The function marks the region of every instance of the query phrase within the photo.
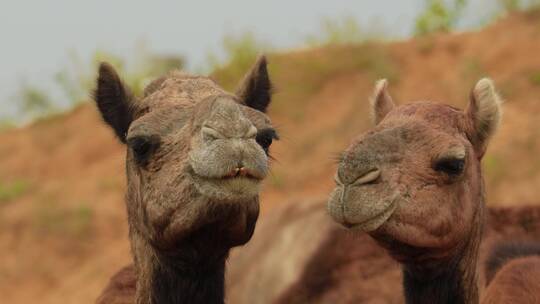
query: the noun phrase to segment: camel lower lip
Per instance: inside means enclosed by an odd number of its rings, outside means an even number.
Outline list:
[[[395,209],[395,203],[392,203],[388,208],[367,220],[363,221],[359,223],[348,223],[347,228],[353,230],[360,230],[364,232],[369,232],[373,231],[377,229],[388,220],[393,213]]]
[[[247,200],[257,196],[257,195],[260,190],[261,181],[257,179],[246,177],[248,176],[241,176],[232,178],[212,177],[204,177],[193,174],[193,183],[199,192],[210,198],[222,201],[232,201]]]
[[[243,176],[237,175],[235,176],[225,176],[217,179],[226,180],[241,179],[245,179],[258,181],[262,179],[252,175],[247,175]]]
[[[235,175],[213,176],[209,176],[199,175],[195,173],[192,173],[193,177],[200,180],[204,180],[210,182],[221,182],[237,180],[247,180],[255,182],[259,182],[263,180],[263,178],[256,176],[252,174],[240,175]]]
[[[233,177],[229,177],[211,178],[202,178],[204,179],[208,182],[218,184],[222,184],[238,182],[256,183],[260,183],[261,179],[255,177],[249,176],[237,176]]]
[[[225,179],[231,179],[245,177],[245,178],[261,180],[263,179],[252,171],[253,170],[248,169],[241,167],[243,168],[236,168],[235,170],[231,170],[228,174],[226,174],[220,178]]]

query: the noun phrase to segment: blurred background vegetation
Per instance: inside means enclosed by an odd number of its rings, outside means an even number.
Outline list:
[[[75,52],[68,52],[69,64],[60,70],[53,76],[55,82],[60,88],[64,98],[70,102],[66,105],[61,105],[55,102],[47,92],[24,80],[12,100],[16,107],[16,116],[11,119],[4,119],[0,124],[7,127],[55,114],[78,105],[88,100],[95,85],[96,69],[100,62],[108,62],[114,65],[135,94],[140,94],[149,81],[173,69],[182,69],[186,60],[181,55],[172,55],[154,54],[149,50],[144,42],[140,42],[134,49],[134,54],[129,61],[105,50],[96,50],[90,59],[83,59]]]
[[[15,107],[15,115],[8,117],[0,117],[0,131],[23,124],[67,110],[89,100],[99,62],[106,61],[113,64],[136,94],[141,92],[146,84],[154,78],[173,69],[181,69],[186,67],[186,58],[180,54],[158,54],[153,52],[143,40],[135,45],[132,57],[128,60],[106,50],[99,49],[89,58],[81,58],[76,52],[68,52],[69,64],[59,70],[52,76],[67,103],[62,104],[52,98],[49,92],[26,80],[21,80],[19,86],[10,101]],[[227,35],[222,39],[221,50],[207,53],[206,65],[195,68],[195,73],[212,74],[219,79],[224,87],[230,88],[233,82],[248,69],[258,54],[274,50],[271,42],[259,40],[253,32],[248,31]],[[367,44],[374,41],[389,40],[394,39],[379,20],[374,20],[368,28],[363,28],[353,16],[343,16],[339,18],[322,18],[318,32],[305,36],[298,47],[321,47],[348,44]],[[463,16],[464,10],[468,3],[468,0],[424,0],[423,9],[416,18],[414,26],[414,35],[424,37],[436,33],[454,31]],[[489,22],[495,21],[498,17],[517,11],[532,10],[540,7],[540,0],[497,0],[498,5]],[[478,26],[483,25],[484,21],[478,20]]]

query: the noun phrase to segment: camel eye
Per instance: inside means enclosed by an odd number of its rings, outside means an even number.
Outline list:
[[[268,155],[269,151],[269,149],[273,141],[273,139],[277,139],[279,138],[275,130],[273,129],[263,129],[258,132],[255,139],[257,143],[261,146],[267,155]]]
[[[465,160],[464,159],[454,158],[451,158],[447,159],[442,159],[438,161],[437,162],[434,169],[439,172],[442,172],[447,174],[451,176],[455,176],[459,175],[463,172],[465,164]]]
[[[128,146],[132,149],[135,159],[138,164],[143,165],[147,162],[152,154],[157,148],[159,145],[159,138],[156,136],[137,136],[127,140]]]

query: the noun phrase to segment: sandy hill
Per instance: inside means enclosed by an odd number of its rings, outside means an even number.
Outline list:
[[[503,124],[484,161],[487,176],[488,200],[490,205],[511,205],[540,202],[540,46],[540,15],[531,13],[507,18],[478,32],[452,34],[385,44],[374,43],[346,46],[335,46],[283,54],[270,55],[270,68],[277,90],[270,112],[284,139],[274,145],[272,154],[275,158],[272,175],[266,183],[262,199],[263,213],[271,212],[273,207],[296,198],[324,197],[332,187],[335,157],[355,135],[366,129],[370,124],[367,98],[376,79],[382,77],[390,78],[390,89],[399,103],[430,99],[464,107],[470,89],[480,77],[491,76],[506,100]],[[130,260],[123,196],[125,182],[123,169],[124,149],[101,122],[92,104],[86,104],[69,113],[39,121],[27,127],[3,132],[0,137],[0,289],[3,303],[31,303],[38,299],[43,303],[91,303],[111,275]],[[238,79],[225,79],[219,71],[215,77],[230,89]]]

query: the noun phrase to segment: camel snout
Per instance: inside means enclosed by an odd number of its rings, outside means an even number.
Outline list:
[[[359,171],[363,173],[357,174],[352,170],[343,169],[338,171],[334,178],[336,185],[343,186],[361,186],[367,184],[371,184],[377,181],[381,175],[381,170],[376,167],[368,167],[370,168]]]
[[[377,168],[375,168],[370,170],[366,173],[358,177],[352,184],[352,185],[357,186],[359,186],[372,183],[376,181],[380,176],[381,174],[381,170]]]

